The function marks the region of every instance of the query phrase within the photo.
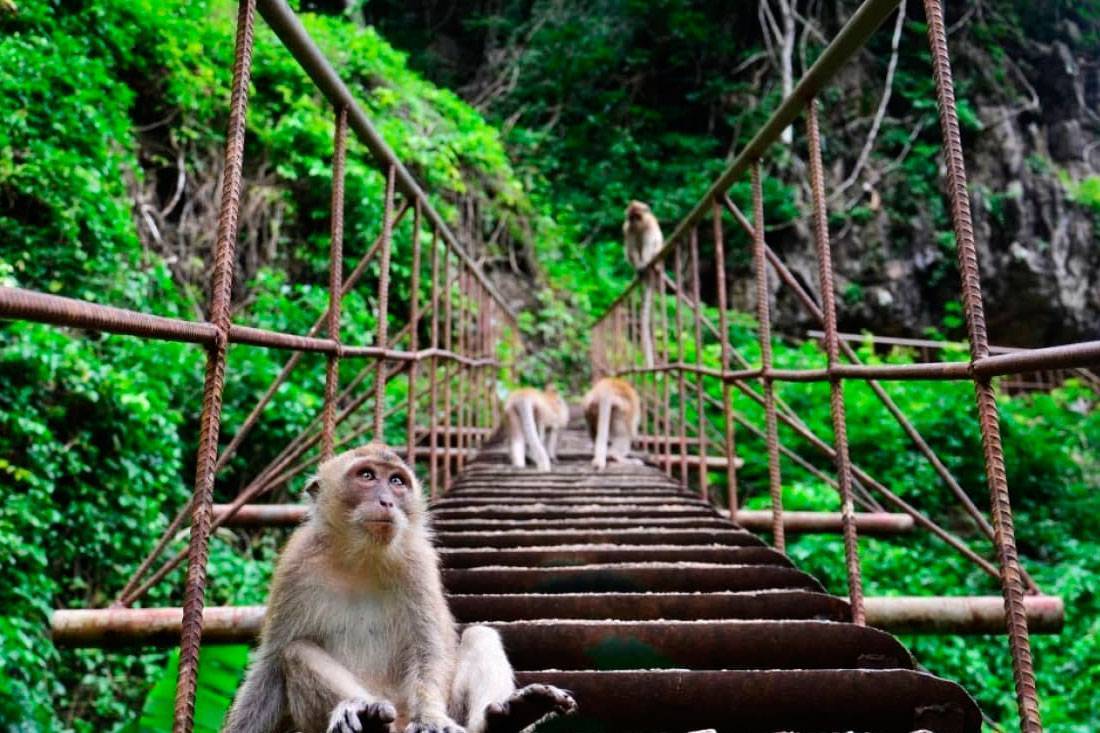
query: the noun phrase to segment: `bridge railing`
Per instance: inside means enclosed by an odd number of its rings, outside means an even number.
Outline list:
[[[382,439],[385,420],[405,418],[408,459],[426,458],[432,496],[448,484],[452,473],[498,421],[499,407],[495,392],[500,349],[518,349],[516,318],[398,157],[379,135],[351,93],[284,0],[240,0],[237,18],[229,119],[217,226],[208,321],[197,322],[165,317],[17,288],[0,288],[0,319],[17,319],[151,339],[194,343],[207,351],[194,493],[115,599],[114,607],[128,607],[186,560],[180,661],[173,731],[181,733],[192,731],[203,614],[209,536],[251,499],[286,483],[346,444],[370,438]],[[230,305],[241,196],[247,109],[257,10],[333,107],[333,140],[329,296],[328,308],[304,335],[258,329],[231,323]],[[212,505],[215,477],[235,454],[281,386],[308,351],[327,355],[322,412],[250,481],[227,508],[214,516]],[[344,245],[344,182],[349,130],[364,146],[386,182],[379,236],[346,275]],[[243,344],[292,352],[284,367],[227,444],[218,451],[229,344]],[[369,268],[376,271],[377,332],[371,344],[355,345],[341,341],[341,299],[363,279]],[[395,229],[412,212],[409,317],[400,332],[390,333],[391,258]],[[191,525],[188,547],[154,567],[188,517]],[[360,359],[364,365],[350,382],[340,385],[339,361]],[[407,384],[399,403],[386,403],[386,386],[397,377]]]
[[[881,509],[880,501],[899,510],[1001,581],[1022,731],[1041,731],[1024,597],[1038,589],[1018,563],[993,378],[1039,370],[1084,368],[1100,363],[1100,341],[992,355],[988,340],[962,147],[941,1],[924,0],[946,168],[946,183],[956,241],[970,357],[968,361],[863,365],[847,342],[839,339],[817,98],[897,7],[899,0],[866,0],[753,138],[668,236],[665,246],[595,324],[592,342],[593,364],[635,382],[645,401],[643,446],[687,486],[694,466],[699,493],[708,496],[708,467],[723,467],[731,516],[739,510],[735,424],[750,425],[733,407],[733,390],[764,407],[763,435],[767,450],[772,532],[778,549],[785,545],[780,454],[797,457],[779,443],[778,425],[782,423],[836,464],[833,484],[840,493],[847,576],[853,619],[862,624],[864,615],[855,505]],[[843,387],[849,379],[866,382],[994,547],[995,564],[862,470],[849,454]],[[891,380],[964,380],[974,383],[993,520],[988,521],[879,382]],[[820,302],[805,290],[767,243],[762,161],[784,131],[802,118],[808,143],[812,225],[821,295]],[[768,277],[778,277],[823,329],[827,366],[815,369],[776,369],[773,363]],[[723,230],[727,216],[750,237],[755,284],[759,358],[752,364],[731,344]],[[778,382],[828,382],[833,432],[832,445],[815,435],[775,392]],[[707,318],[700,300],[700,230],[709,228],[719,324]],[[747,217],[727,195],[731,187],[749,176],[754,210]],[[708,406],[717,406],[724,422],[716,431],[706,416]],[[722,401],[706,393],[706,384],[721,384]],[[689,425],[688,403],[698,420]],[[707,352],[719,354],[707,363]]]

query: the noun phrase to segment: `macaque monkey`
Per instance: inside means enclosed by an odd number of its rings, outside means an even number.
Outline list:
[[[397,454],[381,444],[372,443],[324,461],[309,488],[314,500],[308,521],[295,531],[282,553],[275,572],[259,647],[227,718],[223,733],[397,733],[516,733],[553,713],[571,713],[577,706],[567,692],[542,684],[515,690],[512,671],[496,631],[486,626],[470,626],[459,636],[444,597],[438,557],[430,542],[424,499],[412,471]]]
[[[640,464],[639,460],[628,457],[632,441],[638,432],[641,416],[640,400],[637,392],[628,382],[617,378],[603,378],[598,380],[583,398],[583,409],[590,435],[594,442],[594,454],[592,465],[597,469],[605,469],[608,459],[623,463]]]
[[[628,261],[639,273],[656,256],[664,244],[663,235],[659,224],[648,205],[639,201],[632,201],[626,209],[623,230],[625,253]],[[654,352],[651,328],[651,316],[655,278],[654,271],[644,273],[643,298],[641,320],[641,336],[645,365],[648,369],[654,366]],[[662,276],[657,272],[656,277]]]
[[[557,460],[557,446],[561,432],[566,428],[569,420],[569,408],[554,386],[549,384],[545,390],[526,388],[516,390],[509,395],[505,403],[505,415],[512,466],[525,467],[528,450],[538,469],[549,472],[552,462]]]

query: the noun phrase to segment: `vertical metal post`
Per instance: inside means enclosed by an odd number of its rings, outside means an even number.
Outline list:
[[[429,361],[429,399],[430,405],[429,418],[429,454],[430,496],[433,500],[438,495],[438,433],[439,413],[438,390],[438,359],[434,354]],[[439,230],[433,227],[431,248],[432,252],[431,273],[431,347],[434,351],[439,348],[439,298],[440,294],[439,271]]]
[[[1042,729],[1024,601],[1024,588],[1015,539],[995,392],[989,378],[974,379],[986,470],[1005,606],[1005,613],[1012,657],[1021,728],[1022,733],[1040,733]],[[946,180],[956,238],[963,302],[973,362],[990,354],[964,159],[942,8],[939,0],[924,0],[942,134],[946,171]]]
[[[255,0],[242,0],[239,4],[236,30],[234,62],[224,170],[218,218],[209,319],[217,330],[217,340],[208,350],[205,375],[189,547],[187,576],[184,591],[180,652],[173,724],[173,733],[191,733],[194,722],[194,707],[202,632],[205,586],[212,516],[212,501],[230,323],[230,306],[237,234],[246,125],[247,103],[254,35]]]
[[[332,189],[331,196],[329,305],[327,315],[327,328],[329,339],[340,342],[340,320],[342,295],[344,208],[344,187],[347,133],[347,107],[336,109],[334,135],[334,150],[332,168]],[[325,399],[323,408],[321,457],[323,461],[333,456],[339,381],[339,364],[340,356],[338,352],[328,355],[326,367]]]
[[[686,413],[686,382],[684,374],[684,358],[683,291],[682,260],[680,242],[674,248],[675,315],[677,352],[676,356],[677,364],[676,368],[678,389],[677,393],[679,433],[680,481],[684,488],[688,488],[688,461]]]
[[[671,383],[671,374],[667,369],[670,365],[671,341],[667,305],[665,297],[665,280],[662,269],[658,282],[658,299],[661,312],[661,330],[662,334],[661,365],[666,368],[661,372],[662,378],[662,415],[663,449],[662,466],[668,475],[672,476],[672,420],[670,395]]]
[[[395,181],[395,166],[391,164],[387,167],[384,204],[382,238],[380,260],[380,278],[378,287],[377,346],[383,349],[388,347],[388,310],[390,267],[393,223],[392,219]],[[374,425],[374,440],[385,442],[383,417],[387,377],[386,360],[380,356],[377,363],[377,372],[375,384]]]
[[[459,472],[463,469],[465,456],[468,407],[467,389],[469,380],[469,367],[459,361],[455,366],[458,377],[457,390],[457,406],[456,467]],[[465,265],[461,265],[458,274],[458,282],[459,298],[457,314],[458,342],[457,350],[460,355],[466,357],[469,351],[468,307],[469,303],[468,295],[469,271]]]
[[[842,505],[842,523],[850,601],[853,623],[865,625],[862,583],[852,493],[852,478],[847,435],[843,380],[832,375],[839,359],[839,346],[834,281],[827,218],[820,134],[816,99],[811,101],[808,110],[809,160],[813,211],[813,226],[821,289],[828,371],[830,375],[830,403],[833,426],[837,476]]]
[[[721,205],[717,199],[713,203],[712,214],[716,264],[716,284],[719,312],[719,321],[721,352],[721,367],[724,374],[730,368],[730,353],[727,290]],[[725,455],[727,460],[726,481],[728,504],[731,518],[735,521],[738,508],[737,461],[735,441],[735,420],[733,412],[732,391],[731,385],[723,379],[723,401],[725,437]]]
[[[410,291],[410,313],[409,318],[410,340],[410,351],[416,353],[419,347],[419,321],[420,317],[419,302],[421,255],[420,245],[421,209],[421,202],[418,197],[414,203],[414,217],[412,239],[412,257]],[[419,361],[414,360],[408,366],[407,436],[407,463],[415,472],[416,450],[417,382]]]
[[[774,545],[780,552],[785,551],[785,536],[783,520],[782,489],[778,445],[778,437],[774,386],[770,373],[772,365],[769,300],[765,252],[763,198],[760,165],[758,161],[752,167],[752,182],[754,209],[754,233],[753,252],[757,297],[757,313],[766,419],[766,440],[769,463],[769,484],[773,517],[772,527]]]
[[[443,419],[444,423],[443,438],[444,449],[443,454],[443,492],[449,490],[451,479],[451,441],[452,437],[451,424],[451,395],[452,363],[449,359],[444,365],[443,372]],[[448,352],[452,351],[453,341],[453,329],[452,258],[449,248],[444,249],[444,286],[442,294],[444,298],[444,347]]]
[[[690,239],[690,264],[692,272],[692,293],[695,304],[694,311],[695,364],[700,370],[696,375],[698,442],[697,452],[699,457],[698,476],[700,498],[709,500],[707,453],[705,384],[702,372],[704,346],[702,326],[703,316],[700,281],[698,246],[698,230],[692,227]]]

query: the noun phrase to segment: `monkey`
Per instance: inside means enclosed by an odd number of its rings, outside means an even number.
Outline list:
[[[548,385],[545,390],[524,388],[513,391],[505,402],[505,415],[512,466],[525,467],[526,455],[529,450],[539,471],[549,471],[552,463],[557,461],[557,447],[561,431],[565,429],[569,420],[569,407],[553,385]]]
[[[634,388],[622,379],[606,377],[598,380],[583,398],[583,409],[590,436],[594,442],[594,453],[592,464],[597,470],[605,468],[608,460],[631,464],[641,464],[640,460],[628,457],[632,441],[638,432],[641,418],[640,398]]]
[[[642,270],[662,248],[664,241],[660,226],[648,205],[643,202],[635,200],[630,202],[625,211],[625,218],[623,226],[624,245],[627,261],[637,270]]]
[[[371,443],[326,460],[307,488],[313,498],[308,520],[293,533],[277,563],[258,649],[229,713],[222,733],[442,733],[515,733],[551,715],[572,713],[577,705],[569,693],[548,685],[530,685],[518,690],[498,633],[488,626],[469,626],[460,637],[444,596],[438,557],[431,543],[424,500],[413,470],[394,452],[380,443]]]
[[[660,225],[647,204],[636,200],[630,202],[625,212],[625,218],[623,226],[624,245],[627,261],[644,277],[641,322],[641,337],[645,366],[651,369],[654,365],[654,352],[651,328],[651,316],[655,277],[662,277],[661,272],[643,271],[651,260],[656,256],[663,246],[664,240]]]

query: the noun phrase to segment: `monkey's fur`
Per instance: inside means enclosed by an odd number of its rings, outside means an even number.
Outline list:
[[[513,391],[505,402],[505,418],[512,466],[524,467],[528,451],[540,471],[550,471],[551,463],[557,461],[557,446],[561,431],[566,428],[569,420],[569,408],[554,386],[549,384],[545,390],[524,388]]]
[[[662,248],[664,243],[663,235],[659,224],[648,205],[639,201],[631,201],[624,214],[623,232],[625,253],[628,261],[644,278],[644,286],[641,319],[641,337],[645,367],[654,367],[654,351],[651,330],[651,317],[654,287],[664,275],[659,262],[652,268],[642,272],[646,266]]]
[[[403,730],[407,733],[516,733],[552,712],[571,713],[576,704],[566,692],[541,684],[515,691],[512,670],[495,630],[482,626],[467,627],[460,640],[443,594],[438,558],[430,542],[424,503],[415,475],[395,452],[374,442],[325,461],[312,485],[315,500],[308,521],[296,530],[281,555],[275,573],[259,647],[226,721],[223,733],[364,733]]]
[[[599,470],[605,468],[608,460],[637,464],[639,460],[628,457],[632,442],[638,432],[641,415],[640,398],[634,388],[627,382],[621,379],[607,377],[597,381],[584,397],[582,403],[587,426],[594,443],[594,454],[592,465]]]

